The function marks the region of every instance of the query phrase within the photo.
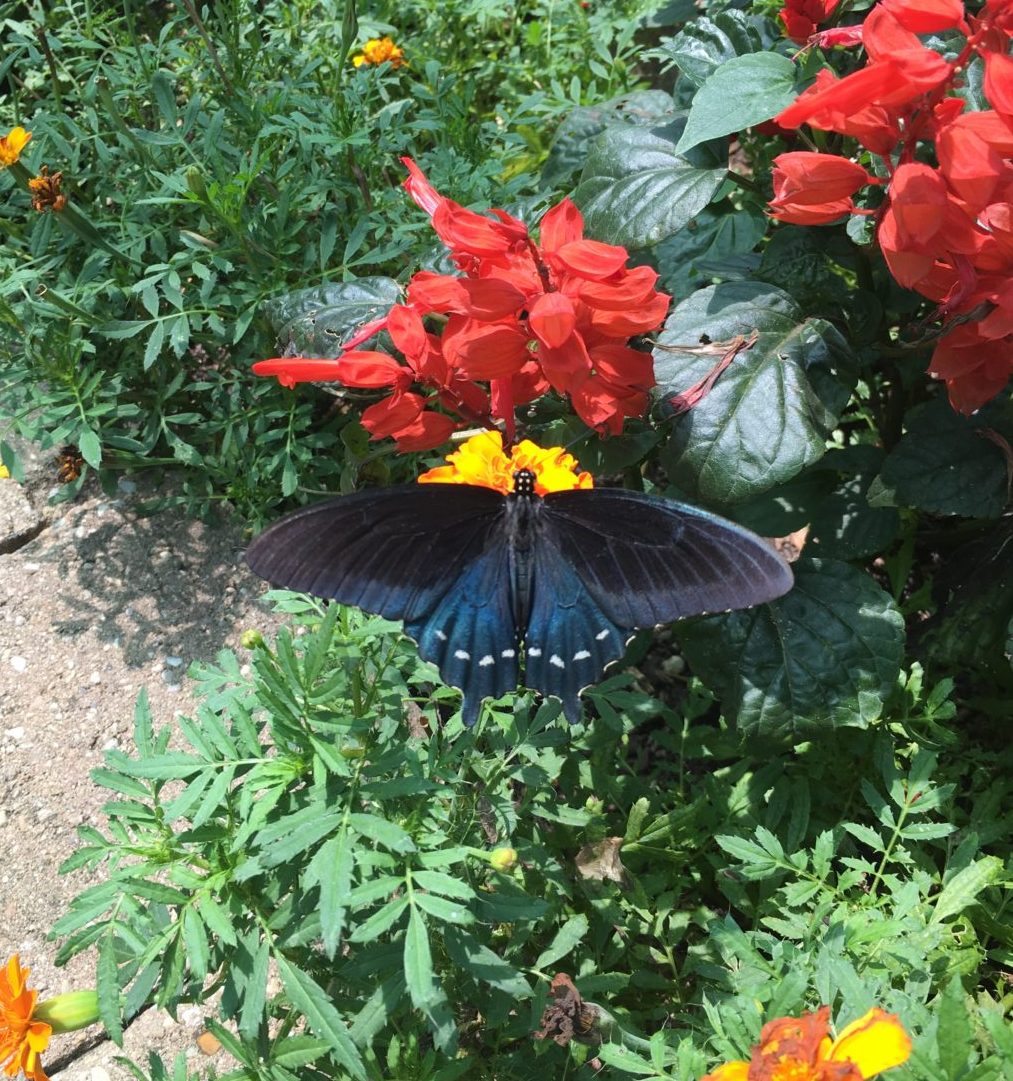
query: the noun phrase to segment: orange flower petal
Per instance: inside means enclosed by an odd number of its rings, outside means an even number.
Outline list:
[[[749,1063],[744,1061],[732,1061],[722,1065],[704,1077],[701,1081],[747,1081]]]
[[[875,1007],[843,1029],[831,1047],[827,1057],[830,1061],[854,1063],[866,1080],[880,1072],[904,1063],[911,1054],[911,1041],[896,1015],[888,1014],[880,1008]]]

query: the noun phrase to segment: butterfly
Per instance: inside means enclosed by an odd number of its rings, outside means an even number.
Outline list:
[[[436,665],[444,681],[463,691],[462,721],[475,724],[483,699],[501,697],[520,683],[561,700],[566,718],[574,724],[581,718],[580,692],[600,679],[605,667],[622,656],[634,630],[693,616],[744,608],[775,599],[790,590],[794,579],[786,562],[768,543],[736,524],[689,505],[625,489],[601,487],[536,494],[536,474],[522,468],[513,474],[513,491],[505,495],[489,487],[453,483],[412,484],[349,494],[298,510],[273,524],[252,542],[245,557],[252,570],[275,585],[329,599],[403,622],[406,633],[417,642],[420,656]]]

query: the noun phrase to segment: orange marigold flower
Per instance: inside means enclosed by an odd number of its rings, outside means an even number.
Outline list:
[[[362,52],[355,55],[352,59],[353,64],[357,67],[365,65],[377,65],[389,61],[394,68],[400,67],[406,64],[403,51],[388,35],[382,38],[369,40],[362,46]]]
[[[28,188],[32,195],[32,208],[40,213],[50,208],[55,212],[61,211],[66,207],[67,197],[61,192],[62,172],[50,174],[46,165],[41,165],[39,176],[29,179]]]
[[[0,137],[0,168],[5,168],[17,162],[21,154],[31,137],[31,133],[22,127],[16,126],[5,136]]]
[[[38,992],[28,989],[26,983],[30,970],[21,967],[18,955],[14,955],[0,974],[0,1063],[6,1076],[15,1077],[20,1070],[31,1081],[49,1081],[42,1067],[40,1056],[48,1045],[52,1032],[52,1025],[34,1018]]]
[[[799,1018],[779,1018],[767,1023],[761,1031],[760,1043],[754,1046],[750,1061],[728,1062],[706,1076],[701,1081],[864,1081],[883,1071],[904,1063],[911,1053],[911,1041],[897,1017],[876,1007],[844,1028],[835,1041],[828,1036],[830,1007],[823,1006],[817,1012],[804,1014]]]
[[[455,483],[489,487],[506,495],[514,491],[514,473],[528,469],[536,475],[536,493],[543,496],[551,492],[594,487],[591,473],[576,472],[578,464],[575,458],[561,447],[543,448],[526,439],[512,447],[509,454],[504,451],[501,432],[485,431],[473,436],[447,457],[447,465],[433,468],[418,478],[418,483]]]

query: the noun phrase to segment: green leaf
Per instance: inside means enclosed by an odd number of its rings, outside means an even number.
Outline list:
[[[566,116],[556,129],[541,176],[542,185],[547,188],[567,187],[572,178],[584,165],[591,141],[607,128],[618,126],[651,127],[674,119],[675,106],[671,95],[661,90],[640,90],[594,105],[578,106]]]
[[[268,965],[270,956],[269,943],[266,936],[259,944],[253,956],[250,970],[246,975],[241,1011],[238,1021],[238,1029],[241,1035],[248,1039],[254,1039],[264,1018],[268,975]]]
[[[474,922],[474,915],[459,901],[454,901],[436,894],[431,894],[420,891],[415,891],[414,900],[418,907],[442,922],[466,927]]]
[[[699,86],[720,66],[740,53],[757,52],[762,46],[756,31],[750,27],[746,31],[731,18],[742,13],[732,11],[721,13],[713,19],[703,16],[696,17],[671,38],[659,47],[659,52],[674,61],[680,72],[691,84]],[[749,30],[752,30],[753,40],[749,40]]]
[[[726,283],[699,290],[674,308],[654,349],[655,371],[660,393],[669,411],[672,398],[704,379],[738,339],[758,334],[752,347],[740,349],[698,405],[674,420],[671,439],[661,455],[672,481],[689,494],[709,503],[734,504],[787,480],[824,455],[826,441],[850,395],[855,377],[855,359],[840,334],[824,320],[805,318],[791,297],[770,285],[748,281]]]
[[[347,899],[351,886],[354,863],[352,848],[348,834],[343,831],[340,836],[332,838],[324,843],[313,857],[307,870],[306,886],[318,885],[320,892],[319,907],[323,945],[328,956],[333,958],[344,928]]]
[[[413,1005],[420,1010],[428,1007],[435,997],[434,974],[428,932],[423,918],[417,908],[413,905],[410,913],[409,922],[404,941],[403,962],[405,980]]]
[[[872,501],[885,505],[898,504],[913,506],[937,514],[996,518],[1003,512],[1007,498],[1007,466],[1003,451],[987,435],[987,429],[996,430],[1008,439],[1013,439],[1013,408],[1007,403],[997,403],[983,408],[970,418],[955,412],[942,394],[911,413],[906,419],[907,432],[886,459]]]
[[[938,1007],[938,1025],[936,1033],[936,1045],[939,1063],[948,1078],[956,1079],[962,1076],[968,1064],[968,1060],[973,1041],[973,1034],[965,1003],[965,996],[959,979],[953,978],[940,996]]]
[[[123,1030],[120,1002],[120,990],[117,967],[114,932],[110,931],[99,942],[96,981],[96,987],[98,999],[99,1017],[109,1036],[117,1045],[122,1046]]]
[[[722,64],[702,84],[693,99],[685,129],[675,151],[682,154],[705,141],[739,131],[772,118],[793,102],[797,94],[795,78],[797,68],[788,58],[772,51],[736,57]]]
[[[379,844],[399,854],[404,854],[415,851],[416,847],[409,834],[395,823],[381,817],[359,813],[348,814],[348,823],[351,828]]]
[[[464,900],[473,900],[476,896],[476,892],[469,884],[442,872],[430,870],[413,871],[413,879],[418,886],[428,891]]]
[[[83,427],[80,432],[78,438],[78,446],[82,457],[89,466],[96,469],[100,466],[102,459],[102,447],[97,433],[89,427]]]
[[[303,1013],[310,1028],[327,1041],[334,1057],[352,1076],[360,1081],[366,1081],[366,1071],[358,1050],[353,1042],[343,1019],[331,1002],[326,992],[310,976],[299,969],[280,954],[276,954],[275,959],[283,985],[294,1006]]]
[[[280,343],[293,346],[302,355],[328,358],[340,355],[342,343],[364,324],[384,315],[403,298],[400,287],[393,279],[383,277],[365,277],[348,282],[328,283],[286,294],[263,303],[263,312],[275,331]]]
[[[516,1000],[530,998],[533,992],[522,974],[487,947],[466,932],[448,926],[443,932],[444,943],[452,961],[475,979],[491,985]]]
[[[691,666],[721,698],[723,708],[742,730],[750,733],[779,734],[810,730],[820,724],[866,726],[881,715],[883,703],[897,679],[903,650],[904,623],[891,598],[865,574],[847,564],[829,560],[812,560],[795,564],[795,588],[776,602],[745,611],[682,623],[678,632]]]
[[[589,925],[587,917],[582,914],[578,914],[569,918],[556,934],[551,943],[539,956],[535,961],[534,968],[543,971],[548,967],[571,952],[583,939],[588,933]]]
[[[725,165],[695,165],[676,154],[672,142],[640,127],[607,129],[594,144],[573,197],[584,215],[587,234],[600,240],[634,249],[651,247],[682,228],[709,203],[725,176]]]
[[[937,923],[964,910],[977,902],[982,891],[1002,879],[1004,874],[1004,864],[1000,858],[993,856],[986,856],[969,865],[952,877],[944,886],[936,900],[930,922]]]

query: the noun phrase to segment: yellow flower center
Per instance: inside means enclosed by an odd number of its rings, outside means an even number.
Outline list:
[[[543,496],[551,492],[593,487],[593,479],[588,472],[577,472],[578,464],[575,458],[561,447],[542,448],[527,439],[513,446],[508,455],[503,449],[501,432],[486,431],[473,436],[447,457],[448,464],[430,470],[418,478],[419,483],[453,483],[489,487],[505,495],[514,491],[514,475],[521,470],[530,470],[536,477],[535,489],[537,494]]]

